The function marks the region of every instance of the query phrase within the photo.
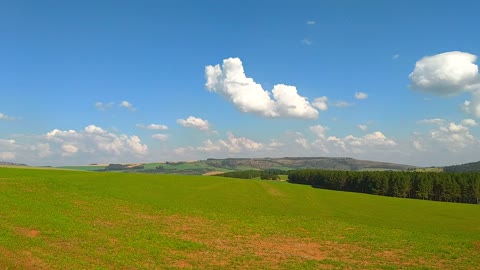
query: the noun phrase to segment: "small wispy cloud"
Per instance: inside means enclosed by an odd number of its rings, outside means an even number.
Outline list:
[[[432,118],[430,119],[425,119],[419,120],[418,119],[417,124],[432,124],[439,125],[443,124],[447,122],[445,119],[437,118]]]
[[[358,128],[363,131],[366,131],[368,128],[369,127],[365,124],[360,124],[356,126],[358,127],[356,128]]]
[[[343,101],[338,101],[334,102],[328,104],[335,107],[337,107],[341,108],[353,106],[354,104],[354,103]]]
[[[368,94],[367,94],[363,92],[356,92],[354,96],[356,97],[354,98],[361,100],[366,99],[368,98]]]
[[[395,60],[399,58],[401,56],[398,54],[394,54],[392,57],[393,60]]]
[[[186,119],[179,119],[178,118],[177,123],[185,127],[193,128],[206,131],[210,130],[210,125],[208,121],[203,119],[191,116],[190,116]]]
[[[310,39],[306,38],[305,37],[302,41],[301,39],[301,43],[308,46],[312,45],[313,43]]]
[[[168,128],[168,126],[160,124],[152,124],[148,125],[140,124],[135,125],[139,128],[150,130],[167,130]]]
[[[1,113],[0,114],[0,120],[7,120],[12,121],[17,119],[18,118],[14,117]]]
[[[152,135],[152,138],[160,141],[166,141],[168,139],[169,135],[167,134],[156,134]]]
[[[305,23],[308,25],[315,25],[316,23],[316,21],[312,20],[310,20]]]
[[[328,99],[328,97],[324,96],[318,98],[317,99],[316,97],[312,103],[313,106],[322,111],[326,111],[328,108],[328,103],[327,105]]]
[[[131,112],[135,112],[136,110],[136,109],[130,102],[126,101],[122,101],[119,105],[120,107],[125,108],[131,111]]]
[[[106,111],[111,108],[113,107],[114,103],[112,102],[106,103],[100,102],[96,102],[95,105],[96,109],[100,111]]]

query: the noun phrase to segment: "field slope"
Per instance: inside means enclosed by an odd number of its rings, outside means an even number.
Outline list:
[[[0,269],[175,269],[179,268],[224,269],[342,269],[346,268],[363,269],[476,269],[480,263],[480,206],[393,198],[315,189],[307,186],[256,180],[243,180],[203,176],[156,175],[83,172],[63,170],[0,168]]]

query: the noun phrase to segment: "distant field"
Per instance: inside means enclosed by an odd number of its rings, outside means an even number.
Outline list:
[[[461,204],[403,199],[316,189],[306,186],[277,181],[244,180],[210,176],[197,176],[102,173],[61,170],[0,168],[0,269],[176,269],[185,268],[208,269],[395,269],[399,268],[428,269],[477,269],[480,264],[480,205]]]
[[[445,170],[441,167],[429,167],[427,168],[415,168],[414,171],[419,172],[442,172]]]
[[[62,166],[57,168],[66,169],[75,170],[92,171],[96,171],[104,169],[107,166],[103,165],[102,166],[96,165],[90,165],[86,166]]]

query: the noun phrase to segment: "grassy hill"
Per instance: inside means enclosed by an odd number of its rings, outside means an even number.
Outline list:
[[[157,163],[133,164],[137,166],[130,166],[130,164],[124,164],[124,171],[170,174],[184,174],[199,175],[211,172],[223,172],[243,170],[258,170],[273,169],[288,170],[312,168],[317,169],[344,170],[405,170],[415,168],[414,166],[382,162],[359,160],[351,158],[312,157],[311,157],[287,157],[283,158],[238,158],[216,159],[211,159],[188,162],[175,162]],[[109,166],[101,165],[91,165],[89,166],[69,166],[60,168],[83,170],[109,170]],[[138,166],[139,165],[143,166],[142,170],[137,168],[133,169],[129,168]],[[117,172],[122,170],[115,169]]]
[[[447,172],[480,172],[480,161],[477,162],[467,163],[459,165],[447,166],[442,169]]]
[[[120,269],[124,268],[159,269],[197,268],[206,269],[306,269],[330,268],[379,269],[412,268],[423,269],[476,269],[480,263],[480,206],[403,199],[315,189],[308,186],[257,180],[244,180],[204,176],[129,174],[86,172],[64,170],[0,168],[0,269]]]

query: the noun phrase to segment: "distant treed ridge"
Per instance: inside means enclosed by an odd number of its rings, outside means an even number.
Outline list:
[[[469,203],[476,204],[480,203],[480,173],[471,172],[467,173],[446,173],[424,172],[404,172],[382,171],[366,171],[362,172],[348,171],[340,171],[309,169],[303,170],[294,170],[288,172],[288,179],[289,183],[306,184],[314,187],[327,189],[371,194],[396,197],[420,199],[427,200],[452,202]]]

